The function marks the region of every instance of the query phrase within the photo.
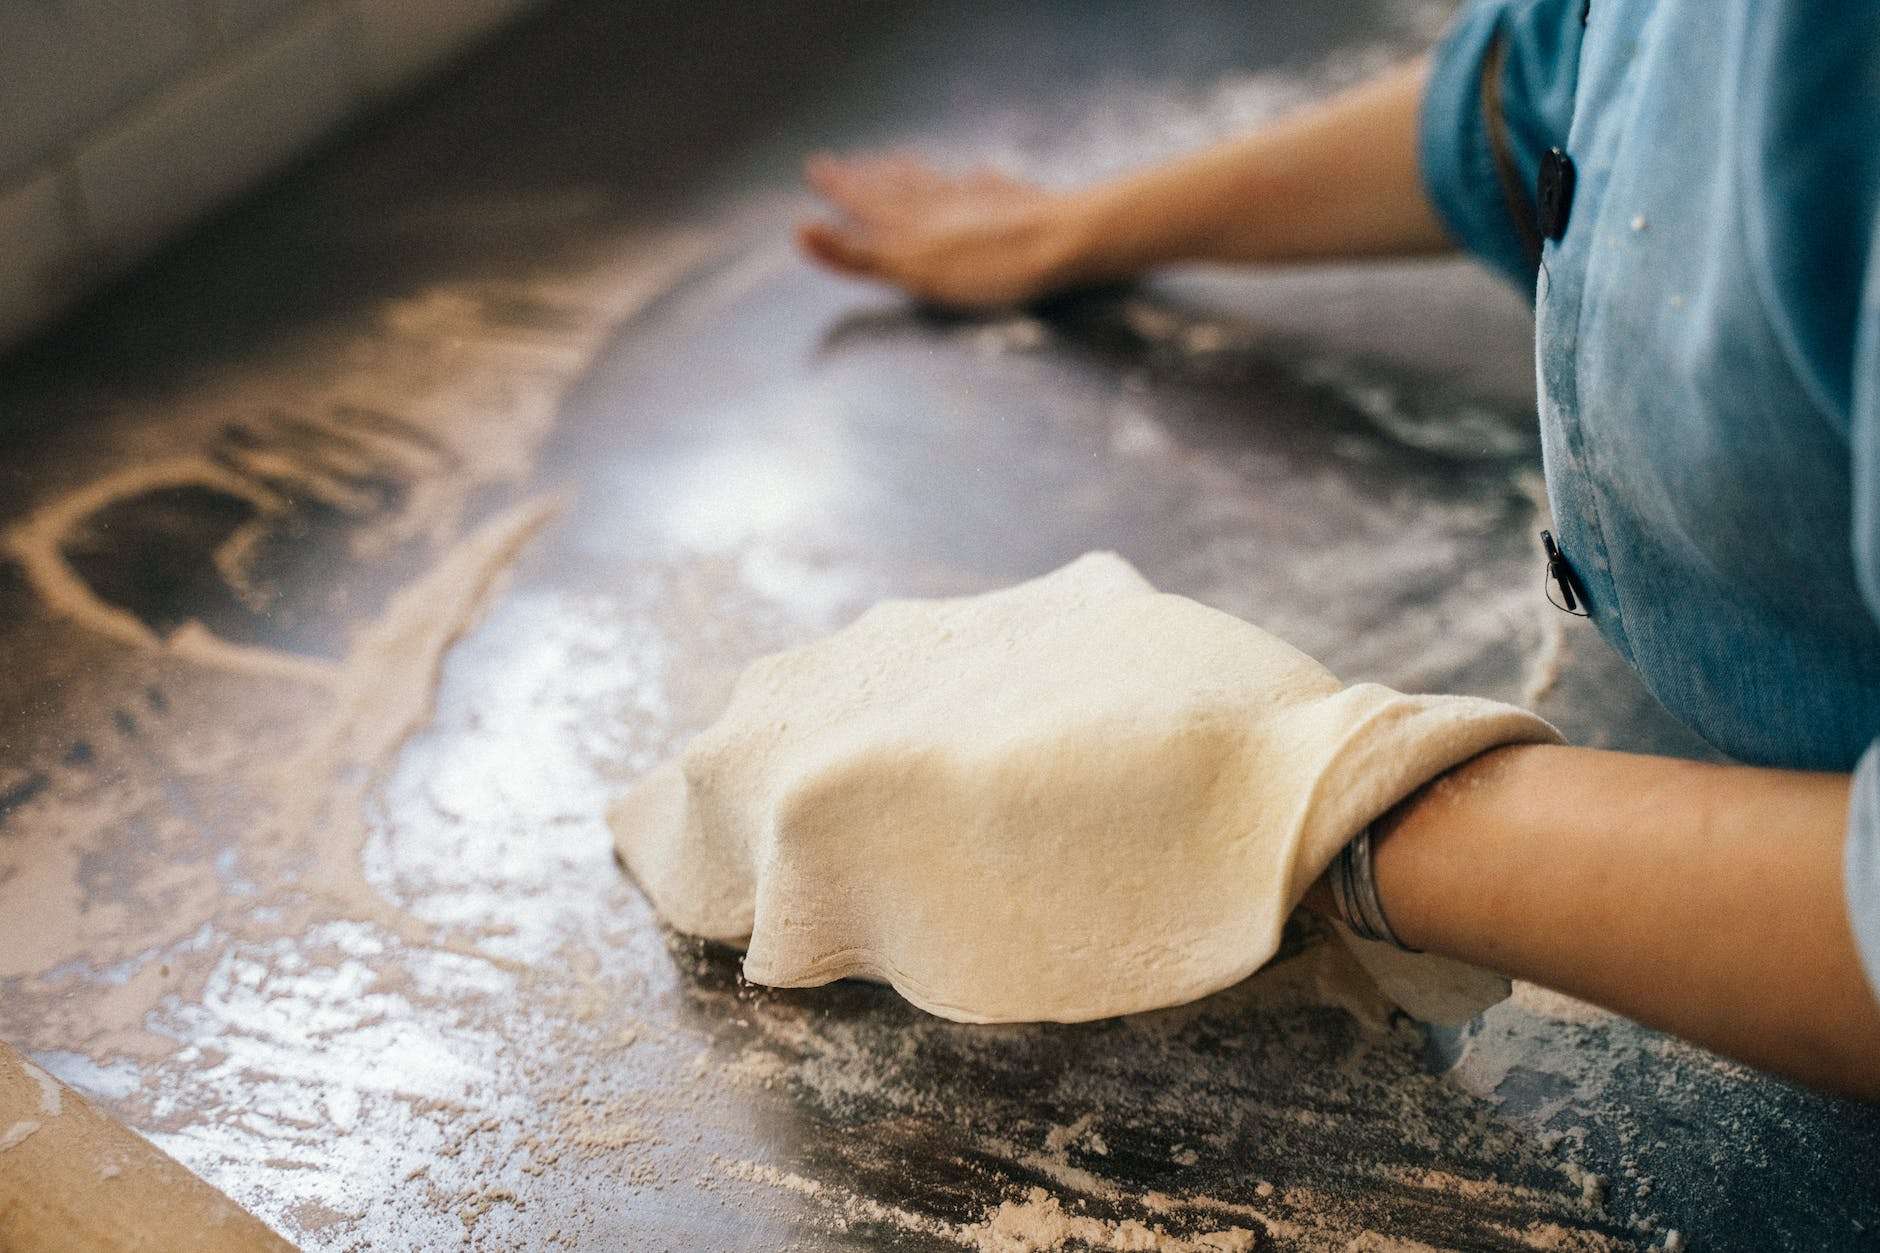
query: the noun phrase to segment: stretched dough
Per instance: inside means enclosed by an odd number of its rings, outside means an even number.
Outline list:
[[[620,857],[662,915],[679,930],[746,947],[745,976],[768,986],[811,986],[850,976],[884,979],[919,1007],[960,1022],[1078,1021],[1180,1004],[1242,980],[1276,952],[1284,920],[1346,840],[1436,773],[1501,743],[1557,739],[1548,724],[1514,707],[1469,697],[1407,696],[1373,684],[1346,687],[1310,658],[1253,626],[1184,598],[1159,593],[1119,556],[1098,553],[1014,589],[954,600],[885,602],[827,640],[755,662],[740,679],[724,717],[629,792],[610,815]],[[1461,1019],[1508,994],[1504,980],[1440,959],[1353,943],[1384,991],[1411,1012],[1441,1020]]]

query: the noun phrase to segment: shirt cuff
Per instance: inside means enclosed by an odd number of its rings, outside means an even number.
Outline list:
[[[1866,975],[1876,995],[1880,997],[1880,741],[1876,741],[1857,764],[1853,780],[1845,861],[1845,884],[1850,920]]]
[[[1535,270],[1526,244],[1509,212],[1508,194],[1497,171],[1493,146],[1483,111],[1482,68],[1503,31],[1503,5],[1478,3],[1465,9],[1434,49],[1418,123],[1418,159],[1425,189],[1447,233],[1463,248],[1533,297]]]

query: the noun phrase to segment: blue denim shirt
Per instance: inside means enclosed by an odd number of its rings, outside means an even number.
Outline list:
[[[1430,196],[1457,240],[1535,295],[1542,448],[1558,538],[1596,624],[1668,709],[1725,753],[1752,764],[1856,772],[1845,865],[1849,911],[1870,979],[1880,990],[1880,417],[1880,5],[1868,0],[1761,0],[1750,5],[1678,0],[1486,0],[1464,10],[1437,50],[1421,123],[1421,162]],[[1544,152],[1559,147],[1577,174],[1561,237],[1546,238],[1535,192]]]

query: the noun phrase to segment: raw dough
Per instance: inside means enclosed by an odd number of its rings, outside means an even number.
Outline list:
[[[1273,956],[1286,917],[1346,839],[1432,776],[1497,744],[1558,738],[1544,721],[1513,707],[1470,697],[1407,696],[1370,683],[1346,687],[1310,658],[1254,626],[1181,597],[1159,594],[1119,556],[1098,553],[1032,582],[977,598],[882,603],[834,637],[751,665],[721,719],[618,803],[611,818],[621,858],[665,918],[681,931],[746,946],[745,976],[762,985],[811,986],[850,976],[883,978],[921,1008],[958,1021],[1078,1021],[1180,1004],[1239,981]],[[1442,959],[1357,948],[1386,993],[1415,1014],[1455,1021],[1506,995],[1506,982]]]

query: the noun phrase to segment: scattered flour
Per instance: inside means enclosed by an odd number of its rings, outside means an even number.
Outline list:
[[[42,1128],[42,1124],[36,1120],[21,1120],[8,1127],[6,1131],[0,1133],[0,1151],[11,1150]]]
[[[1191,1236],[1178,1236],[1136,1220],[1109,1221],[1065,1212],[1059,1200],[1041,1188],[1032,1188],[1021,1201],[1004,1201],[982,1223],[960,1231],[969,1247],[988,1253],[1025,1253],[1059,1249],[1074,1240],[1091,1249],[1134,1251],[1149,1253],[1245,1253],[1256,1248],[1256,1232],[1240,1226]]]
[[[37,1084],[40,1090],[40,1110],[47,1118],[59,1117],[62,1109],[62,1096],[58,1082],[48,1073],[33,1063],[22,1060],[20,1064],[25,1074]]]
[[[1095,1121],[1095,1115],[1088,1112],[1069,1125],[1054,1125],[1047,1132],[1044,1142],[1045,1149],[1049,1152],[1060,1153],[1084,1137]]]

